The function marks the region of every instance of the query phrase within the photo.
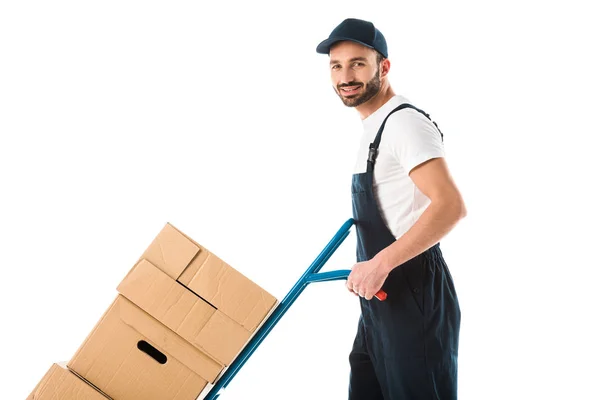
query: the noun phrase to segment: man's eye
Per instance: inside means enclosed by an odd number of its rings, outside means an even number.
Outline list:
[[[339,65],[336,65],[332,66],[332,69],[338,69],[339,67]]]
[[[352,65],[355,66],[363,66],[364,64],[360,62],[356,62]]]

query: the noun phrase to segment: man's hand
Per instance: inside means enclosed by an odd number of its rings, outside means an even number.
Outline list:
[[[389,273],[388,269],[374,258],[364,262],[360,262],[354,265],[350,274],[347,280],[347,288],[353,293],[370,301],[374,296],[382,287]]]

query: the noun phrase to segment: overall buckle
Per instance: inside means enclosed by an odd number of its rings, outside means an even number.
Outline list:
[[[369,147],[368,158],[368,162],[374,163],[376,157],[378,152],[376,148],[375,149],[372,143]]]

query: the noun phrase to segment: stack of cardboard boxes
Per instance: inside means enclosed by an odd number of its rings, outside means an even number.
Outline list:
[[[215,383],[278,304],[276,298],[170,224],[166,224],[116,289],[120,292],[73,357],[66,365],[54,364],[29,396],[28,400],[106,400],[107,397],[114,400],[195,400],[209,384]]]

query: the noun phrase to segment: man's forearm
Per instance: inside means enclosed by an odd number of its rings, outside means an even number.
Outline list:
[[[420,217],[410,229],[393,243],[378,253],[375,257],[385,270],[389,271],[427,250],[438,242],[451,231],[461,218],[466,215],[466,210],[462,201],[440,201],[436,202],[432,201],[426,210],[422,213]]]

